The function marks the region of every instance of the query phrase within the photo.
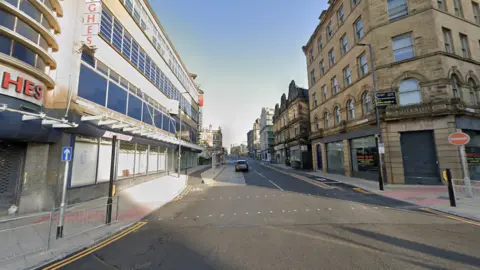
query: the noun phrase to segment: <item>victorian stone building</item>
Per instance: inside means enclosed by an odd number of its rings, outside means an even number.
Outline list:
[[[390,183],[421,184],[441,183],[440,171],[450,167],[455,178],[463,177],[459,153],[456,147],[448,143],[447,138],[450,133],[457,131],[467,132],[472,138],[466,147],[470,178],[478,179],[480,175],[476,157],[480,151],[479,87],[480,69],[480,16],[478,0],[458,0],[426,1],[397,0],[387,1],[335,0],[329,2],[329,8],[321,13],[319,24],[303,49],[306,56],[309,84],[311,133],[314,169],[369,179],[378,179],[379,168],[376,141],[377,132],[372,89],[371,59],[366,44],[372,45],[378,93],[395,94],[396,104],[380,107],[381,117],[381,129],[385,145],[386,180]]]
[[[275,107],[273,118],[274,144],[274,149],[275,153],[274,158],[275,162],[292,166],[296,168],[309,169],[312,167],[311,152],[311,146],[309,140],[309,134],[310,130],[309,115],[308,90],[298,87],[292,79],[289,86],[288,97],[284,94],[281,97],[280,105],[277,103]]]

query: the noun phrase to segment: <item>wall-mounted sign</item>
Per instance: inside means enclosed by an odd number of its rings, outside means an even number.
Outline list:
[[[132,140],[132,136],[130,136],[113,132],[109,131],[106,131],[103,136],[105,138],[113,138],[113,136],[117,136],[117,139],[124,141],[130,141]]]
[[[198,97],[199,106],[202,107],[204,106],[204,98],[203,94],[200,94]]]
[[[396,99],[396,93],[394,92],[383,92],[381,93],[377,93],[377,106],[382,106],[395,105],[397,104]]]
[[[27,75],[9,67],[4,66],[0,65],[0,76],[1,81],[0,90],[0,94],[9,96],[27,101],[35,104],[41,106],[43,102],[44,93],[46,88],[44,84],[30,76]]]
[[[83,42],[90,47],[94,46],[93,41],[93,37],[98,35],[100,27],[102,10],[102,4],[101,0],[85,0],[86,6],[86,12],[84,15],[83,38]]]

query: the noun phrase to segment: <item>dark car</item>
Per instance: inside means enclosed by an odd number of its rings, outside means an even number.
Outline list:
[[[236,172],[241,171],[248,171],[249,169],[249,167],[246,161],[244,160],[237,160],[235,166],[235,170]]]

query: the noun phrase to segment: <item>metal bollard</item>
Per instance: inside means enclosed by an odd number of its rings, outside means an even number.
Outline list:
[[[452,174],[451,176],[451,171],[450,169],[446,169],[446,176],[448,183],[448,190],[450,202],[451,207],[456,207],[456,202],[455,193],[453,185]]]

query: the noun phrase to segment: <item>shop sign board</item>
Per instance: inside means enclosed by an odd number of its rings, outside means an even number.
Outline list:
[[[6,66],[0,65],[0,76],[1,81],[0,90],[0,94],[10,96],[19,99],[41,106],[43,102],[43,98],[45,93],[46,88],[44,84],[37,80],[32,77],[12,68]]]
[[[396,97],[396,93],[394,92],[382,92],[376,94],[376,100],[377,98],[376,105],[379,106],[397,105]]]
[[[132,140],[132,136],[121,134],[109,131],[106,131],[103,136],[105,138],[113,138],[113,136],[117,136],[117,139],[124,141],[130,141]]]
[[[86,6],[86,13],[84,14],[83,37],[83,41],[87,46],[91,47],[95,45],[93,41],[93,37],[98,35],[100,28],[102,9],[102,0],[85,0]]]

